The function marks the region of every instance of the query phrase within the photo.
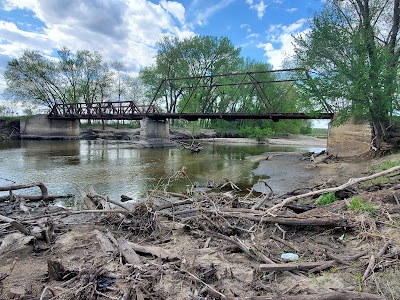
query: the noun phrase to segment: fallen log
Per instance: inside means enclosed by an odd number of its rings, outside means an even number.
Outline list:
[[[27,228],[22,224],[16,220],[2,215],[0,215],[0,221],[7,223],[8,223],[13,227],[18,230],[22,233],[28,236],[32,235],[33,236],[37,238],[41,238],[41,235],[40,235],[33,233]]]
[[[97,241],[99,244],[104,253],[108,254],[112,254],[116,252],[116,250],[117,250],[115,246],[106,235],[98,230],[95,230],[94,232],[96,236]]]
[[[275,211],[282,208],[284,206],[289,203],[300,199],[323,194],[333,192],[339,191],[356,184],[359,183],[377,178],[400,170],[400,166],[396,166],[381,172],[379,172],[369,176],[357,178],[352,178],[348,180],[348,182],[337,187],[327,188],[310,192],[303,194],[290,197],[285,199],[280,203],[273,206],[265,211],[270,214],[271,214]]]
[[[368,293],[349,291],[335,291],[333,292],[317,294],[298,295],[292,296],[287,295],[265,296],[238,297],[225,297],[220,299],[229,300],[288,300],[305,300],[303,299],[312,300],[384,300],[385,298],[379,295],[372,294]]]
[[[47,187],[41,182],[32,182],[30,183],[18,185],[4,186],[0,186],[0,191],[8,191],[10,192],[10,196],[4,196],[0,197],[0,201],[4,201],[15,196],[19,198],[23,198],[26,200],[34,201],[47,200],[53,200],[59,198],[71,198],[75,196],[71,194],[62,195],[50,194],[49,195]],[[29,195],[14,195],[13,196],[12,191],[30,188],[34,188],[32,187],[39,187],[39,188],[41,192],[41,196]]]
[[[249,213],[236,212],[232,209],[229,209],[226,213],[224,209],[218,212],[221,215],[225,217],[231,217],[242,218],[258,222],[278,224],[282,225],[297,226],[327,226],[348,227],[352,227],[352,225],[347,219],[340,216],[320,217],[309,217],[305,218],[297,217],[272,216],[251,214]]]
[[[149,254],[160,258],[163,259],[170,261],[178,260],[180,258],[176,255],[169,251],[156,246],[145,246],[141,245],[131,242],[128,241],[127,243],[133,250],[137,252]]]
[[[129,244],[123,237],[117,239],[117,243],[118,247],[125,259],[127,263],[134,265],[141,265],[142,263],[140,256],[131,248]]]
[[[259,266],[259,270],[262,271],[281,271],[302,270],[310,270],[323,265],[330,263],[335,263],[335,261],[319,261],[317,262],[306,262],[294,263],[274,264],[262,264]]]
[[[140,256],[132,249],[128,243],[128,241],[121,237],[117,239],[113,236],[111,232],[107,232],[106,236],[110,239],[119,250],[121,254],[125,259],[125,261],[129,264],[136,265],[134,266],[142,265],[142,262]]]
[[[335,215],[327,217],[326,216],[320,217],[296,217],[274,216],[268,216],[265,211],[256,211],[245,209],[224,208],[219,210],[210,209],[210,210],[201,209],[201,213],[206,213],[211,214],[215,213],[226,218],[242,218],[257,222],[268,223],[292,226],[324,226],[347,227],[353,227],[353,224],[346,218],[340,215]],[[169,217],[182,218],[200,212],[198,208],[170,213],[161,213]]]

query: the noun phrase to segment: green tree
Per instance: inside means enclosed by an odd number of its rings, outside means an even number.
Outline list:
[[[122,81],[123,76],[123,72],[125,72],[125,68],[122,62],[118,61],[115,61],[111,63],[111,67],[114,69],[115,73],[115,90],[117,94],[118,98],[118,101],[121,101],[123,97],[123,94],[126,92],[125,87],[123,84],[123,79]]]
[[[353,117],[358,121],[369,121],[373,130],[373,141],[375,149],[381,149],[382,142],[388,135],[388,128],[391,128],[392,116],[399,108],[399,99],[398,88],[399,78],[400,38],[399,34],[400,20],[400,0],[349,0],[345,1],[331,0],[326,2],[324,8],[312,20],[311,31],[296,39],[294,61],[297,66],[304,67],[310,70],[310,79],[302,82],[299,88],[299,92],[307,105],[317,110],[324,107],[335,111],[339,117],[339,122],[344,122]]]
[[[59,73],[59,85],[62,86],[65,91],[68,103],[75,103],[80,102],[91,103],[107,99],[110,95],[110,91],[112,83],[112,74],[109,70],[107,64],[103,62],[102,56],[97,52],[91,52],[87,50],[79,50],[75,53],[65,47],[62,50],[58,51],[59,59],[58,67]]]
[[[60,86],[58,80],[58,71],[56,63],[45,57],[37,51],[27,50],[23,54],[19,59],[14,59],[7,63],[7,67],[4,73],[4,77],[7,85],[5,92],[6,96],[12,99],[23,101],[31,101],[37,104],[44,105],[51,107],[56,103],[66,103],[67,99],[64,91]]]
[[[207,77],[196,80],[189,79],[188,77],[211,75],[234,71],[240,60],[240,48],[235,48],[231,41],[226,38],[220,38],[208,36],[196,36],[190,38],[179,40],[176,38],[165,38],[158,43],[158,49],[156,57],[156,61],[154,65],[143,69],[140,73],[140,77],[144,84],[148,86],[148,91],[152,94],[163,100],[163,105],[167,112],[176,112],[180,101],[185,104],[180,108],[189,111],[205,111],[206,107],[212,97],[212,77]],[[191,96],[190,90],[195,86],[206,86],[204,89]],[[167,79],[176,79],[180,77],[180,81]],[[185,103],[190,96],[190,102]]]
[[[102,101],[109,97],[110,88],[112,79],[111,74],[99,53],[85,50],[81,50],[74,53],[66,48],[62,48],[58,53],[58,59],[50,59],[36,51],[26,50],[20,58],[11,60],[7,65],[4,75],[7,85],[5,93],[11,99],[31,102],[37,104],[44,105],[50,108],[57,103],[73,103],[82,102],[89,103],[97,101]]]

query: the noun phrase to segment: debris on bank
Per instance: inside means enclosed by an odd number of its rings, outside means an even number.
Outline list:
[[[273,192],[256,197],[251,191],[246,195],[238,194],[236,185],[227,181],[222,185],[216,185],[212,191],[189,194],[170,193],[164,189],[149,192],[145,201],[139,203],[119,202],[99,194],[92,188],[79,190],[84,208],[69,209],[51,205],[49,197],[43,197],[43,184],[33,185],[41,187],[42,199],[29,199],[13,194],[13,186],[2,188],[10,191],[10,197],[3,197],[0,202],[0,299],[240,299],[371,299],[398,299],[400,295],[398,284],[400,249],[399,219],[400,215],[400,165],[368,176],[352,179],[341,185],[336,185],[331,181],[305,192],[274,196]],[[371,182],[379,178],[386,178],[384,189]],[[330,194],[335,196],[333,200],[323,200]]]

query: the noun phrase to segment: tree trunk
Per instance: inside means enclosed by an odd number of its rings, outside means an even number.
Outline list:
[[[372,141],[371,145],[373,150],[378,151],[381,149],[382,141],[382,133],[383,135],[381,124],[380,126],[380,122],[376,121],[371,123],[372,131]]]

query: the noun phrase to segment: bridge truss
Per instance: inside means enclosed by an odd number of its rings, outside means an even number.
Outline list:
[[[140,120],[146,117],[154,120],[181,119],[192,121],[200,119],[222,119],[230,121],[241,119],[269,119],[276,121],[283,119],[329,119],[333,118],[333,113],[327,105],[321,104],[321,112],[315,113],[292,112],[288,108],[288,94],[292,91],[294,82],[301,80],[307,80],[309,74],[303,69],[285,69],[281,70],[273,70],[235,73],[176,78],[163,79],[148,105],[140,105],[133,101],[63,104],[56,104],[51,111],[48,118],[88,119]]]

